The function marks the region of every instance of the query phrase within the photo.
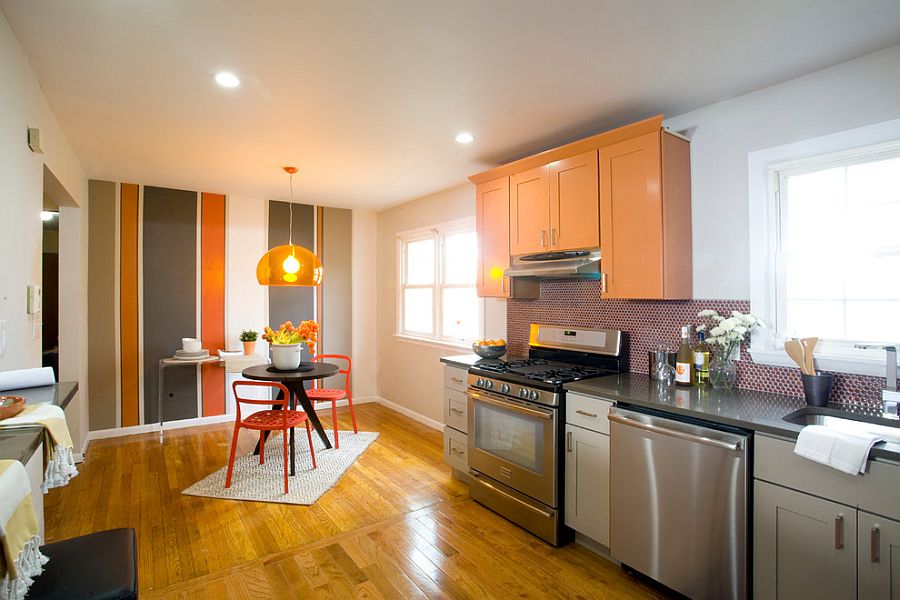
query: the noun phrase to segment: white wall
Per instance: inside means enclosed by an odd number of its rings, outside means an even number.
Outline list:
[[[842,64],[666,120],[664,125],[676,131],[687,130],[692,138],[692,169],[694,298],[750,299],[749,260],[752,249],[749,244],[748,153],[755,151],[900,117],[900,49],[899,45]]]
[[[79,267],[61,274],[60,283],[67,286],[70,301],[76,303],[76,310],[60,313],[61,354],[60,359],[61,376],[69,380],[78,379],[80,392],[67,410],[73,440],[79,453],[87,429],[86,328],[86,268],[83,251],[86,242],[87,178],[49,107],[28,61],[6,19],[0,12],[0,143],[0,318],[7,323],[7,350],[0,358],[0,371],[41,366],[41,332],[32,335],[35,318],[26,314],[25,293],[27,284],[41,284],[41,244],[42,228],[39,216],[43,201],[43,165],[47,165],[80,208],[69,210],[67,221],[60,233],[61,253],[75,254]],[[26,143],[27,127],[40,128],[43,154],[32,154]]]

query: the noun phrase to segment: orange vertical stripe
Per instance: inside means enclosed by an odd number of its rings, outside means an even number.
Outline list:
[[[122,183],[120,189],[120,336],[121,378],[121,426],[125,427],[139,425],[139,335],[138,312],[138,219],[139,185]]]
[[[220,349],[225,349],[225,317],[224,313],[225,295],[225,195],[202,193],[201,198],[201,334],[203,345],[212,355]],[[202,416],[222,415],[225,411],[225,372],[221,367],[215,364],[202,366]]]

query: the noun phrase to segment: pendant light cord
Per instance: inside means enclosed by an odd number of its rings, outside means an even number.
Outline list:
[[[290,173],[289,176],[290,195],[289,214],[289,245],[293,246],[292,245],[292,222],[293,210],[292,212],[294,196],[292,181],[293,177],[293,173]]]

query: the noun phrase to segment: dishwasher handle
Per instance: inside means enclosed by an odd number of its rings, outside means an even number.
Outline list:
[[[610,412],[608,415],[608,420],[627,426],[636,428],[655,433],[719,448],[732,451],[739,451],[743,450],[743,440],[731,442],[715,439],[701,435],[697,435],[644,422],[629,418],[623,414]]]

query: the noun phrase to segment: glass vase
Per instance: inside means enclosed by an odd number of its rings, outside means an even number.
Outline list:
[[[731,358],[732,353],[729,349],[714,353],[711,362],[709,373],[709,381],[713,388],[718,389],[730,389],[734,386],[737,375],[737,368],[733,358]]]

